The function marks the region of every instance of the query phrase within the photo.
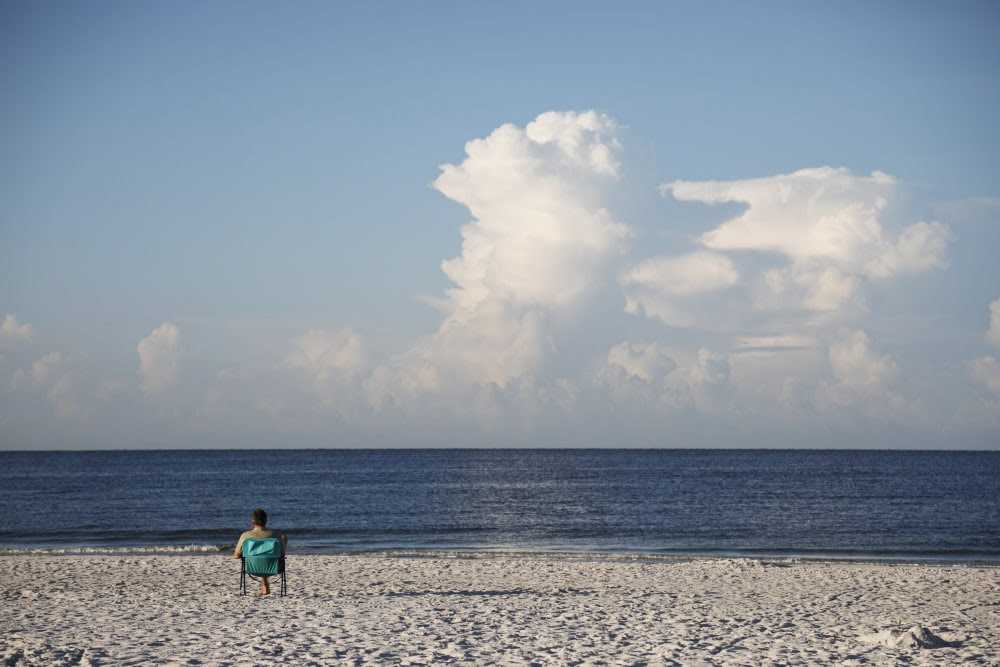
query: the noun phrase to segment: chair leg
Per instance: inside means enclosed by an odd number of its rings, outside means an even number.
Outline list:
[[[241,557],[240,586],[240,594],[246,596],[246,580],[249,575],[246,570],[246,564],[245,557]],[[280,596],[285,596],[287,591],[284,559],[281,559],[280,568],[279,572],[280,576]]]

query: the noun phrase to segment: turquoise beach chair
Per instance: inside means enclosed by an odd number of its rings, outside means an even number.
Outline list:
[[[280,595],[284,596],[286,592],[285,561],[280,540],[276,538],[248,538],[243,541],[242,547],[240,585],[241,595],[246,595],[246,580],[248,576],[256,580],[260,577],[275,577],[280,575]]]

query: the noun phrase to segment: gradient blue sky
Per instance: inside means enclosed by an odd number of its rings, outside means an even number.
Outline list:
[[[267,3],[3,2],[0,16],[0,449],[125,447],[342,446],[996,447],[1000,441],[1000,76],[1000,10],[995,2]]]

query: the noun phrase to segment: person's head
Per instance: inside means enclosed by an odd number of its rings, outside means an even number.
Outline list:
[[[262,509],[258,508],[253,511],[252,516],[252,521],[255,526],[266,527],[267,521],[267,513]]]

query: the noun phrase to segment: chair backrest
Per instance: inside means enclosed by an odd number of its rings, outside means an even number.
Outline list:
[[[242,550],[245,566],[245,571],[250,574],[258,576],[278,575],[281,571],[282,562],[282,546],[280,540],[276,538],[248,538],[243,541]]]

